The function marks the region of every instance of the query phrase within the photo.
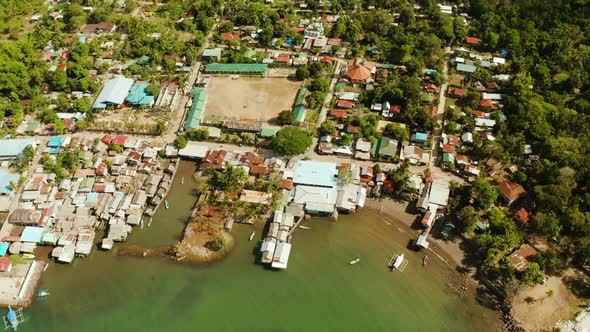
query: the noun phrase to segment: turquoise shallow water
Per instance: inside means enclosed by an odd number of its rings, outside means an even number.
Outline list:
[[[89,258],[77,259],[73,265],[51,265],[44,276],[41,287],[50,289],[49,301],[36,303],[25,312],[26,322],[19,331],[87,331],[91,332],[106,331],[495,331],[499,323],[499,315],[476,304],[472,296],[459,298],[446,291],[446,282],[456,273],[432,257],[425,269],[421,264],[421,254],[406,250],[408,235],[394,226],[388,225],[367,210],[353,215],[343,216],[337,223],[315,219],[309,223],[311,230],[297,230],[294,235],[292,252],[287,271],[273,271],[256,264],[256,242],[247,240],[252,228],[246,225],[236,225],[233,230],[238,243],[231,255],[221,262],[201,267],[175,264],[164,259],[119,257],[113,252],[94,252]],[[195,199],[191,194],[190,181],[191,164],[183,163],[170,196],[171,209],[159,211],[149,229],[134,231],[129,242],[159,246],[173,243],[177,240]],[[387,261],[394,252],[405,252],[410,262],[405,272],[387,272]],[[352,267],[347,263],[358,255],[362,260]],[[185,174],[185,185],[179,185],[181,175]]]

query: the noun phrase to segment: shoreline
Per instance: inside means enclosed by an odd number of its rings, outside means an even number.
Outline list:
[[[416,240],[423,231],[412,228],[412,226],[418,217],[418,214],[412,214],[406,211],[409,203],[401,201],[397,201],[390,198],[386,198],[376,199],[372,198],[366,200],[365,207],[372,213],[376,214],[387,223],[392,226],[398,225],[399,226],[404,225],[405,229],[398,229],[404,232],[408,232],[413,235],[410,239]],[[441,260],[452,269],[464,266],[462,262],[465,257],[463,250],[459,247],[459,243],[454,241],[443,241],[430,237],[429,241],[431,245],[427,250],[433,253],[437,258]]]

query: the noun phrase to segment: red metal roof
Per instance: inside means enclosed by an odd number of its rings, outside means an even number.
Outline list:
[[[305,28],[294,27],[293,26],[290,30],[300,33],[305,31]]]
[[[474,37],[466,37],[466,40],[467,44],[475,45],[479,45],[482,44],[482,40],[478,38]]]
[[[282,185],[283,183],[283,188],[289,190],[293,189],[293,184],[292,180],[286,179],[284,179]]]
[[[104,135],[101,139],[102,142],[108,145],[109,144],[110,144],[113,138],[111,135],[107,134],[108,135]]]
[[[487,99],[482,99],[480,102],[480,106],[485,107],[490,107],[490,108],[494,106],[493,102],[491,101],[493,100]]]
[[[285,53],[281,54],[275,59],[276,62],[283,63],[288,63],[290,59],[290,55],[288,54],[283,54]]]
[[[478,110],[472,110],[471,113],[477,117],[486,117],[486,113],[482,111]]]
[[[530,212],[525,209],[526,208],[522,208],[515,213],[516,217],[525,224],[529,222],[530,218]]]
[[[442,150],[444,151],[442,152],[449,153],[453,153],[454,155],[455,151],[455,147],[451,145],[447,144],[443,144]]]
[[[125,143],[127,139],[127,136],[123,135],[117,135],[115,136],[114,136],[111,142],[111,144],[116,144],[120,146],[123,146]]]
[[[337,107],[346,109],[350,109],[354,107],[355,105],[356,104],[352,101],[344,100],[338,100],[337,103]]]
[[[347,116],[347,112],[344,110],[333,109],[330,111],[330,115],[335,117],[338,118],[346,118]]]
[[[0,257],[0,271],[7,271],[11,269],[12,263],[10,258],[6,257]]]

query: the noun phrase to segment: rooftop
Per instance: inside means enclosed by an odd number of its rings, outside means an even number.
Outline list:
[[[321,187],[326,187],[333,188],[336,184],[336,178],[338,171],[335,163],[330,163],[310,161],[298,160],[295,166],[295,171],[293,179],[294,184],[299,185],[307,185]]]
[[[92,108],[104,109],[109,105],[119,105],[123,104],[129,93],[134,81],[133,79],[124,77],[116,77],[107,81],[96,100]]]
[[[267,64],[228,64],[215,63],[211,64],[208,64],[205,69],[205,72],[215,72],[236,73],[265,73],[267,70]]]
[[[26,147],[30,145],[35,146],[35,139],[6,139],[4,140],[0,140],[0,158],[5,158],[9,157],[14,158],[21,154]]]

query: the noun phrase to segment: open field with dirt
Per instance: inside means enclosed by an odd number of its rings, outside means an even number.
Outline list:
[[[290,81],[285,78],[277,78],[239,77],[237,80],[230,77],[212,77],[208,85],[204,90],[208,95],[207,105],[205,112],[205,116],[220,115],[230,118],[239,119],[255,119],[259,121],[268,121],[277,116],[282,110],[290,110],[295,100],[296,95],[302,83]]]

